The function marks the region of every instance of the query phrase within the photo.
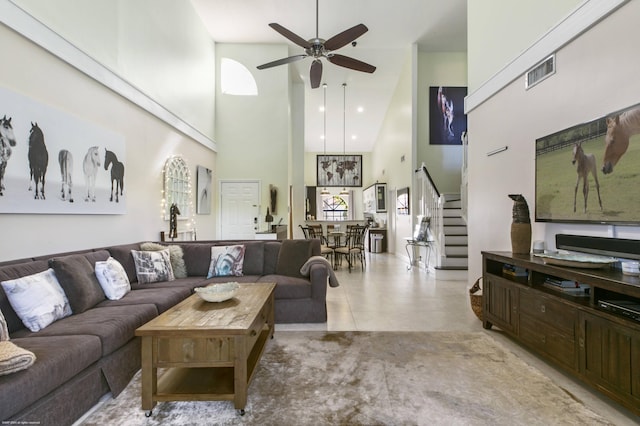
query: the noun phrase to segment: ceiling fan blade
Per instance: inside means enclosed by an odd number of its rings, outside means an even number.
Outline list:
[[[294,43],[306,49],[310,48],[311,44],[306,40],[297,35],[284,27],[276,23],[270,23],[269,26],[282,35]]]
[[[368,31],[368,28],[363,24],[359,24],[338,34],[334,36],[329,39],[324,43],[325,49],[331,51],[336,50],[350,43]]]
[[[322,77],[322,73],[323,67],[322,62],[318,59],[314,59],[311,66],[310,71],[310,76],[311,88],[315,89],[319,87]]]
[[[308,56],[305,54],[302,54],[293,56],[290,57],[284,58],[274,61],[257,66],[257,68],[261,70],[264,69],[286,64],[300,60],[305,58]]]
[[[326,57],[330,62],[336,65],[355,70],[363,72],[372,73],[376,70],[376,67],[366,63],[353,58],[342,55],[337,54],[333,54]]]

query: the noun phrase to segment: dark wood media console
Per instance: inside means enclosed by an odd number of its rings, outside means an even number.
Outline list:
[[[483,252],[483,327],[488,330],[494,325],[545,359],[567,371],[640,416],[640,321],[618,314],[609,312],[598,306],[601,300],[629,301],[640,304],[640,278],[623,275],[621,271],[613,269],[592,269],[563,267],[546,264],[541,259],[529,254],[517,255],[507,252]],[[567,295],[542,285],[548,277],[579,282],[590,285],[589,297],[577,297]],[[505,264],[526,268],[529,276],[518,277],[502,273]]]

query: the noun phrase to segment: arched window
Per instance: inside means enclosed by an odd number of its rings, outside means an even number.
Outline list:
[[[349,214],[349,195],[322,195],[322,220],[339,221],[348,220]]]
[[[190,209],[191,205],[191,179],[189,170],[187,165],[183,158],[179,156],[174,156],[169,158],[165,164],[164,173],[165,182],[164,187],[165,195],[164,193],[165,204],[164,209],[165,219],[169,220],[170,212],[170,207],[175,202],[180,212],[178,219],[182,220],[190,218],[191,213]]]
[[[221,92],[228,95],[251,96],[258,96],[258,91],[256,82],[250,71],[242,64],[234,60],[227,58],[221,58]]]

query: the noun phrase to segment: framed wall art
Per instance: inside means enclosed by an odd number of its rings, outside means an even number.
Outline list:
[[[322,187],[362,187],[362,155],[317,155],[317,186]]]
[[[467,118],[464,112],[464,99],[467,94],[467,87],[447,87],[440,86],[429,88],[429,140],[431,145],[462,145],[461,136],[467,129]]]
[[[197,188],[196,211],[197,214],[207,215],[211,213],[212,179],[212,170],[198,164],[196,175],[197,183],[196,181]]]
[[[126,149],[124,137],[105,128],[83,120],[68,113],[0,86],[0,213],[85,214],[125,214],[127,198],[126,185]]]

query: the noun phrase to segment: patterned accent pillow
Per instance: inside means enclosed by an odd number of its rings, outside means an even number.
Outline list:
[[[211,261],[207,277],[210,278],[220,276],[243,276],[243,268],[245,249],[245,245],[233,245],[229,246],[211,246]]]
[[[174,275],[176,279],[181,278],[187,277],[187,271],[185,263],[184,258],[183,250],[181,246],[176,244],[166,245],[162,245],[157,243],[149,242],[145,242],[140,245],[141,250],[146,251],[157,251],[165,249],[168,249],[170,254],[170,259]]]
[[[6,341],[10,340],[7,324],[5,319],[4,316],[0,310],[0,341]]]
[[[175,279],[170,261],[169,249],[157,251],[143,251],[131,250],[135,265],[138,283],[142,284],[166,281],[172,281]]]
[[[49,267],[46,271],[12,280],[2,281],[1,284],[15,312],[29,330],[36,332],[44,328],[59,319],[71,315],[72,311],[68,300],[56,277],[53,269]]]
[[[131,286],[128,277],[124,268],[117,260],[110,256],[106,261],[99,261],[95,263],[95,274],[107,298],[111,300],[118,300],[125,296],[131,289]]]

